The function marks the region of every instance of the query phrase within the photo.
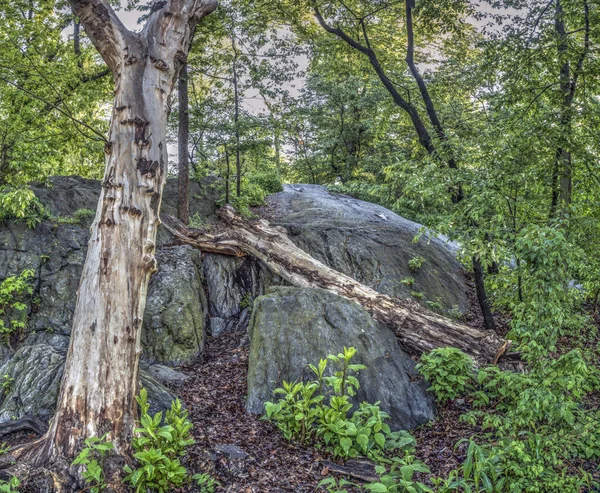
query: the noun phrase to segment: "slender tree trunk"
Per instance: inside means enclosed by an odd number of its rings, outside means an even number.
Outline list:
[[[491,304],[486,292],[485,287],[484,271],[479,256],[475,255],[472,258],[475,281],[475,285],[478,299],[484,320],[484,327],[488,330],[495,330],[495,323],[491,308]]]
[[[446,154],[450,154],[445,159],[450,169],[457,170],[458,166],[450,148],[447,144],[447,137],[427,88],[427,86],[418,69],[414,60],[414,41],[413,18],[412,11],[414,7],[415,0],[406,0],[407,45],[407,50],[406,61],[413,77],[417,84],[429,118],[432,125]],[[452,190],[452,202],[458,203],[464,198],[462,187],[459,183],[456,188]]]
[[[188,76],[187,63],[181,69],[178,85],[179,112],[178,119],[178,209],[178,218],[185,224],[189,224],[189,184],[190,178],[189,155],[189,104],[188,81]]]
[[[141,351],[140,336],[149,278],[156,271],[155,244],[162,193],[167,173],[167,124],[171,98],[181,66],[185,62],[196,23],[216,7],[215,1],[172,0],[164,2],[152,14],[141,33],[128,32],[106,0],[71,0],[71,4],[90,38],[112,71],[115,82],[115,96],[108,144],[106,148],[106,168],[98,207],[93,224],[74,314],[72,332],[56,412],[47,435],[20,456],[38,464],[59,463],[64,459],[70,460],[77,454],[86,438],[106,435],[114,444],[116,457],[128,455],[137,411],[135,396],[138,391],[138,368]],[[119,491],[121,468],[114,468],[107,479]]]
[[[225,188],[226,186],[225,195],[225,203],[228,204],[230,203],[230,177],[231,173],[230,164],[229,151],[227,146],[225,146],[225,150],[226,170],[226,179]]]
[[[240,148],[240,137],[239,114],[239,91],[238,82],[239,84],[237,69],[237,59],[238,55],[234,36],[232,36],[232,45],[234,53],[233,70],[234,106],[235,104],[234,113],[235,134],[236,146],[236,194],[239,198],[241,194],[241,178],[242,170]]]
[[[552,175],[552,191],[550,211],[550,218],[555,217],[557,210],[561,211],[562,216],[567,216],[572,200],[573,176],[573,157],[570,149],[571,145],[572,124],[573,118],[573,104],[577,88],[578,80],[583,70],[585,60],[589,52],[590,42],[590,28],[589,5],[587,0],[583,0],[584,40],[584,46],[579,55],[572,73],[569,58],[570,49],[562,0],[556,0],[555,7],[555,31],[558,41],[557,50],[559,60],[562,62],[559,77],[561,96],[562,97],[560,123],[561,132]]]

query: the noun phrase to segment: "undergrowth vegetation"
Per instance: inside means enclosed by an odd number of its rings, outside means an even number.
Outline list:
[[[188,413],[178,399],[172,402],[171,407],[166,413],[158,412],[154,416],[150,416],[147,392],[143,387],[136,398],[140,409],[140,416],[132,443],[134,464],[124,466],[125,475],[123,482],[128,485],[137,493],[168,493],[182,486],[194,483],[201,493],[213,493],[219,483],[206,473],[190,475],[187,469],[181,464],[181,459],[186,456],[188,447],[195,443],[191,434],[192,424],[188,417]],[[105,478],[105,460],[114,448],[112,443],[104,437],[91,437],[85,441],[85,446],[71,465],[81,467],[81,476],[91,493],[99,493],[109,487]]]
[[[12,276],[0,281],[0,337],[2,342],[10,346],[13,339],[18,337],[26,327],[27,319],[27,302],[31,297],[33,293],[33,286],[32,281],[34,277],[34,270],[27,269],[17,276]]]
[[[344,480],[339,482],[330,476],[319,484],[329,492],[344,492],[346,486],[370,492],[444,493],[453,491],[497,493],[538,492],[579,492],[599,486],[592,474],[582,466],[586,461],[600,459],[599,410],[585,406],[585,396],[600,389],[600,375],[597,367],[585,360],[581,350],[574,349],[558,357],[532,363],[527,372],[504,371],[495,366],[478,368],[472,358],[453,348],[436,349],[423,356],[417,370],[424,376],[440,403],[460,397],[469,403],[469,409],[460,418],[478,431],[469,439],[461,440],[456,446],[466,446],[466,457],[461,466],[444,477],[434,477],[426,465],[415,458],[416,442],[407,431],[392,432],[386,422],[388,415],[375,404],[362,403],[353,411],[351,400],[360,386],[358,375],[363,366],[350,363],[356,352],[354,348],[345,348],[343,353],[329,356],[310,368],[316,378],[307,382],[286,382],[274,392],[281,399],[265,404],[265,418],[274,422],[287,439],[312,444],[339,458],[364,456],[376,462],[380,480],[363,486]],[[326,376],[328,361],[336,367],[330,376]]]

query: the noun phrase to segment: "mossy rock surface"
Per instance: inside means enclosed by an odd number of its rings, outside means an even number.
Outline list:
[[[397,429],[413,428],[434,418],[434,404],[424,382],[416,374],[413,360],[399,348],[395,335],[388,329],[380,325],[363,309],[355,303],[324,290],[286,287],[275,287],[255,301],[249,331],[250,343],[247,408],[252,413],[264,413],[264,402],[274,399],[273,391],[285,381],[300,381],[314,378],[307,365],[317,363],[328,355],[341,353],[344,347],[354,347],[358,350],[353,362],[365,365],[367,370],[361,371],[358,378],[361,385],[354,402],[380,402],[382,409],[390,414],[392,426]]]

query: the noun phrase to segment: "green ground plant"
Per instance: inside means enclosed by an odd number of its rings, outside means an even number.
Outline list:
[[[12,339],[17,336],[25,329],[27,322],[27,301],[33,293],[33,286],[32,281],[34,277],[34,270],[24,270],[20,275],[9,277],[0,282],[0,335],[2,342],[10,346]]]
[[[186,449],[195,442],[190,433],[192,424],[179,399],[173,402],[170,410],[165,413],[164,420],[162,411],[152,416],[148,415],[149,406],[146,389],[141,389],[140,394],[136,399],[140,407],[140,419],[135,430],[136,435],[132,442],[136,464],[132,467],[125,466],[126,475],[124,482],[132,486],[137,493],[145,493],[149,490],[158,493],[166,493],[184,484],[189,478],[187,469],[181,464],[180,460],[186,453]]]
[[[11,219],[25,222],[29,228],[35,228],[43,219],[47,215],[42,204],[32,191],[27,188],[13,188],[0,189],[0,221]]]
[[[297,440],[303,443],[315,443],[334,455],[341,457],[355,457],[363,455],[376,459],[383,456],[385,452],[414,446],[414,440],[410,434],[404,431],[392,432],[388,424],[389,415],[381,410],[378,403],[363,403],[351,414],[352,404],[350,400],[356,393],[360,386],[356,375],[366,367],[350,362],[356,353],[356,349],[351,347],[336,355],[330,354],[317,365],[309,365],[316,379],[308,382],[283,382],[283,387],[275,390],[275,395],[283,395],[277,402],[266,402],[265,407],[266,413],[265,418],[274,422],[288,440]],[[331,375],[327,375],[328,361],[335,365]]]
[[[12,476],[8,481],[0,480],[0,493],[19,493],[20,480],[16,476]]]
[[[85,440],[85,446],[76,458],[72,463],[73,466],[83,466],[82,477],[88,486],[90,493],[99,493],[107,487],[104,475],[104,461],[106,456],[114,447],[112,442],[106,440],[106,435],[100,438],[96,437],[92,437]]]

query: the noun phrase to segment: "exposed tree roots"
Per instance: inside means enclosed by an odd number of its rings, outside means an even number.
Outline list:
[[[481,364],[496,363],[510,346],[511,342],[500,337],[493,331],[481,331],[434,313],[409,300],[402,300],[384,295],[323,264],[296,246],[288,237],[284,228],[270,225],[266,220],[249,220],[240,216],[231,206],[225,206],[218,211],[219,231],[207,231],[189,228],[173,217],[165,216],[161,218],[166,228],[181,242],[195,247],[203,251],[238,256],[250,255],[264,263],[269,269],[293,285],[299,287],[309,287],[326,289],[355,302],[362,306],[377,320],[394,330],[402,346],[407,350],[418,354],[438,347],[456,347],[475,358]]]

